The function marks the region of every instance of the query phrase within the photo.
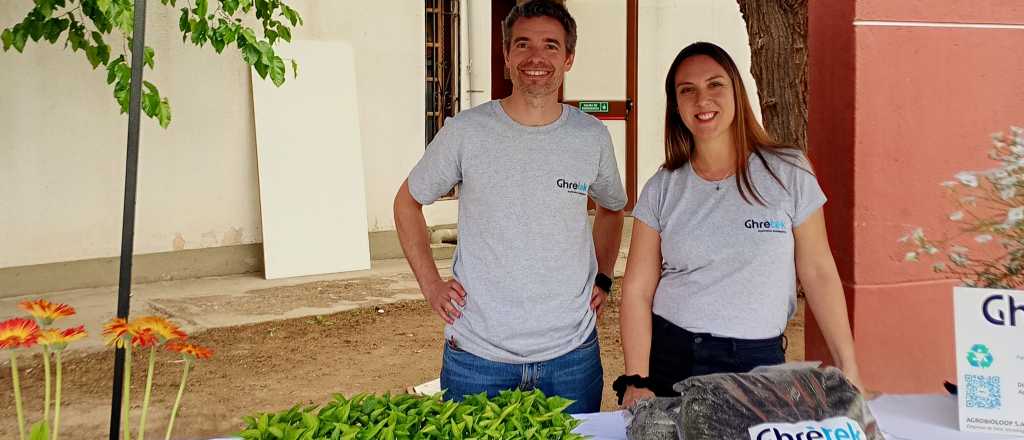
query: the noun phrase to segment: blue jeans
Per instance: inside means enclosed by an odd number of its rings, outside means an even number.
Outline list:
[[[565,411],[570,414],[599,412],[603,388],[603,370],[600,360],[600,349],[596,329],[585,342],[571,352],[547,361],[522,364],[513,364],[490,361],[445,344],[441,374],[441,385],[447,399],[462,401],[465,395],[486,392],[489,397],[495,396],[502,390],[517,389],[526,390],[539,389],[547,396],[557,395],[574,401]]]

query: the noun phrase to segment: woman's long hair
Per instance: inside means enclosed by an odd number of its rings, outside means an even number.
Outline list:
[[[679,52],[671,65],[665,80],[666,105],[665,118],[665,162],[662,166],[668,170],[674,170],[685,165],[691,160],[695,152],[695,141],[692,133],[685,125],[679,112],[675,83],[675,74],[680,65],[687,59],[694,56],[705,55],[711,58],[724,68],[732,82],[735,108],[735,116],[730,127],[733,136],[736,160],[735,167],[739,191],[742,198],[749,203],[746,192],[750,192],[759,204],[765,205],[765,201],[751,181],[748,160],[751,154],[756,155],[774,179],[784,188],[786,187],[768,164],[764,153],[775,154],[804,169],[806,165],[798,165],[800,152],[798,148],[776,142],[757,121],[751,107],[743,81],[735,63],[725,50],[714,44],[706,42],[697,42],[687,46]]]

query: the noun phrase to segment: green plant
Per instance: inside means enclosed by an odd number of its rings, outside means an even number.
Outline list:
[[[999,163],[998,167],[983,171],[962,171],[956,174],[953,180],[941,183],[948,190],[957,208],[947,216],[959,226],[956,234],[939,239],[928,238],[922,228],[915,228],[899,240],[909,248],[903,258],[907,261],[931,260],[933,270],[963,281],[966,286],[994,288],[1016,288],[1024,285],[1024,129],[1011,127],[1009,134],[999,133],[993,135],[989,158]]]
[[[5,52],[12,48],[22,53],[28,40],[59,44],[62,39],[64,49],[70,46],[72,52],[82,52],[94,70],[102,64],[107,72],[107,83],[113,85],[113,94],[123,114],[128,111],[131,70],[131,44],[134,8],[133,0],[32,0],[32,8],[21,22],[0,31],[0,41]],[[301,15],[282,0],[214,0],[213,10],[209,0],[183,0],[187,6],[180,9],[179,29],[182,34],[182,41],[201,47],[209,43],[218,54],[234,43],[245,62],[254,68],[261,78],[269,77],[277,87],[284,83],[286,67],[283,59],[276,54],[273,46],[280,41],[291,41],[293,27],[303,24]],[[143,112],[166,128],[171,120],[171,106],[153,83],[145,81],[141,103]],[[147,45],[144,52],[144,64],[151,69],[155,68],[156,51]],[[244,24],[252,12],[259,23],[262,37],[257,35],[257,30]],[[175,7],[179,0],[159,0],[165,6]],[[118,57],[111,58],[116,49],[111,49],[111,43],[120,48]],[[297,62],[291,60],[293,74],[297,75]]]
[[[490,400],[484,393],[469,396],[461,403],[441,400],[440,394],[432,396],[358,394],[349,398],[340,395],[322,408],[296,406],[278,413],[264,413],[244,417],[246,428],[238,435],[245,440],[334,440],[477,439],[583,439],[572,431],[580,422],[563,412],[572,402],[560,397],[547,397],[538,390],[527,391],[504,391]]]

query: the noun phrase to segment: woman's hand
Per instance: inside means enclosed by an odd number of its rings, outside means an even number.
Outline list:
[[[628,386],[624,394],[622,408],[626,409],[632,407],[637,401],[656,397],[655,394],[650,390],[646,388],[639,388],[632,386]]]

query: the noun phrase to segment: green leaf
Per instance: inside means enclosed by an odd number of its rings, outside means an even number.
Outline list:
[[[291,32],[288,28],[283,25],[279,25],[277,28],[277,32],[280,38],[288,42],[291,42],[292,38]]]
[[[159,123],[161,127],[166,129],[169,125],[171,121],[171,109],[168,101],[165,97],[161,102],[158,109],[157,116]]]
[[[24,24],[29,36],[33,41],[38,42],[43,36],[45,32],[45,20],[38,14],[34,12],[27,17],[23,23]]]
[[[150,69],[155,68],[155,52],[152,48],[147,46],[144,50],[144,64],[150,67]]]
[[[221,0],[221,6],[225,12],[229,15],[234,15],[239,5],[238,0]]]
[[[68,41],[72,48],[73,52],[85,47],[88,47],[89,45],[85,37],[84,26],[78,23],[75,23],[71,25],[69,32]]]
[[[293,71],[293,78],[297,78],[298,72],[298,65],[295,59],[290,59]]]
[[[245,27],[241,28],[240,36],[241,36],[240,40],[244,39],[246,44],[253,45],[257,44],[258,39],[256,37],[252,29]]]
[[[9,29],[5,29],[0,35],[0,41],[2,41],[3,49],[6,53],[12,45],[14,40],[14,36],[13,32]]]
[[[198,46],[203,46],[208,39],[207,31],[209,29],[207,20],[201,17],[198,19],[190,20],[191,37],[192,43]]]
[[[261,78],[265,79],[269,70],[269,66],[261,62],[257,62],[257,63],[253,65],[253,66]]]
[[[117,66],[120,64],[125,62],[125,57],[122,55],[108,63],[107,68],[108,73],[107,78],[107,84],[113,84],[118,77],[117,72]]]
[[[119,29],[126,35],[131,35],[133,31],[134,21],[133,11],[134,7],[133,2],[125,2],[122,8],[113,8],[111,15],[113,23]]]
[[[27,31],[22,26],[18,25],[14,27],[12,46],[20,53],[23,52],[24,47],[27,41],[28,35]]]
[[[31,426],[30,431],[29,440],[49,440],[50,436],[50,430],[47,421],[39,421]]]
[[[260,415],[260,417],[257,422],[257,428],[261,431],[265,431],[268,429],[269,421],[269,415],[265,413]]]
[[[96,5],[97,7],[102,13],[106,14],[110,9],[111,4],[111,0],[96,0]]]
[[[54,7],[54,0],[35,0],[36,8],[44,18],[50,18],[52,15]]]
[[[260,440],[262,437],[262,432],[258,430],[254,429],[247,429],[238,434],[239,436],[245,440]]]
[[[208,0],[197,0],[195,10],[195,14],[201,17],[207,16],[208,10]]]
[[[270,3],[266,0],[255,0],[256,13],[256,17],[262,20],[264,20],[270,17]]]
[[[300,22],[300,18],[298,14],[295,10],[290,7],[286,5],[281,5],[281,14],[290,22],[293,27]]]
[[[237,36],[237,26],[229,23],[225,23],[218,28],[222,30],[222,40],[226,45],[231,43],[235,41]]]
[[[242,49],[243,53],[243,59],[247,64],[256,66],[260,60],[260,53],[258,49],[251,45],[247,45]],[[239,40],[240,42],[243,40]]]
[[[96,52],[97,58],[100,64],[108,64],[110,57],[110,47],[105,43],[101,41],[96,47]]]
[[[179,20],[179,30],[183,32],[186,36],[191,30],[189,22],[189,12],[187,8],[181,8],[181,14]]]
[[[141,104],[143,112],[150,117],[156,117],[159,109],[160,101],[159,96],[151,93],[143,93]]]
[[[277,438],[280,439],[284,437],[284,432],[280,426],[276,425],[274,426],[269,427],[267,431],[272,435]]]
[[[278,33],[272,30],[267,30],[264,32],[265,36],[271,45],[275,43],[275,42],[278,37]]]
[[[144,81],[143,83],[144,87],[146,90],[146,92],[154,94],[158,96],[159,96],[159,92],[156,86],[148,81]]]
[[[51,19],[46,22],[44,34],[44,38],[51,43],[55,43],[69,26],[70,22],[65,19]]]
[[[308,428],[315,431],[319,425],[319,421],[317,417],[309,413],[302,413],[303,424]]]
[[[93,68],[95,69],[100,63],[99,57],[97,53],[97,48],[94,46],[86,46],[85,50],[87,59]]]
[[[127,113],[129,105],[130,93],[128,87],[120,87],[115,89],[114,96],[120,107],[120,113]]]
[[[272,61],[275,55],[273,48],[268,42],[264,41],[258,41],[256,46],[260,53],[260,59],[262,63],[269,65]]]
[[[224,41],[221,33],[214,33],[210,40],[210,42],[213,47],[218,54],[222,52],[226,45]]]

